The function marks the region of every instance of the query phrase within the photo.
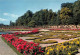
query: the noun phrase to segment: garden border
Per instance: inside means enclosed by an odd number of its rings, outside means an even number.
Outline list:
[[[9,43],[2,37],[0,38],[11,48],[12,48],[13,51],[17,53],[17,55],[24,55],[22,54],[18,51],[17,51],[15,47]]]

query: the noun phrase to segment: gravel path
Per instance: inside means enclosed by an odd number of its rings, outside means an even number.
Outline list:
[[[78,52],[76,55],[80,55],[80,47],[78,50],[79,54]]]
[[[1,34],[0,36],[0,55],[18,55],[5,43],[1,38]]]
[[[75,55],[80,55],[80,53],[79,53]]]

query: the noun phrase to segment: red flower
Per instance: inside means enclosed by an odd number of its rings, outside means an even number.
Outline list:
[[[42,51],[41,51],[41,47],[39,47],[39,43],[35,44],[37,43],[31,42],[27,42],[23,40],[18,38],[19,37],[14,36],[16,33],[16,35],[20,33],[16,32],[15,34],[2,34],[2,36],[6,41],[7,39],[7,42],[11,43],[18,51],[22,53],[22,52],[26,55],[28,54],[26,53],[35,53],[35,55],[38,53],[36,52],[44,52]],[[33,32],[33,33],[37,32],[37,30],[33,30],[35,31],[30,32],[27,33],[32,33]],[[33,50],[38,50],[36,51]]]
[[[31,41],[30,44],[34,44],[35,43]]]

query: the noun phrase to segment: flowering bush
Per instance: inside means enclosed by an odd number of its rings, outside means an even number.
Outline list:
[[[34,55],[38,54],[39,53],[43,53],[43,50],[42,52],[41,48],[37,42],[37,44],[33,42],[28,42],[18,38],[19,37],[15,37],[14,34],[2,34],[2,36],[6,41],[7,39],[7,42],[11,43],[18,51],[25,55],[29,54]]]
[[[70,41],[57,44],[50,47],[46,47],[46,49],[45,50],[47,55],[68,55],[75,54],[73,53],[78,51],[78,47],[80,47],[80,39],[75,39],[71,41]]]

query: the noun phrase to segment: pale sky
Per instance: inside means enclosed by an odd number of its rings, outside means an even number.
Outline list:
[[[56,11],[60,10],[61,6],[62,3],[71,2],[73,3],[74,2],[78,0],[0,0],[0,23],[7,24],[11,23],[10,22],[10,20],[14,22],[18,17],[22,15],[26,12],[28,11],[26,10],[31,10],[33,12],[40,11],[38,10],[45,9],[51,9],[55,12],[58,12]]]

